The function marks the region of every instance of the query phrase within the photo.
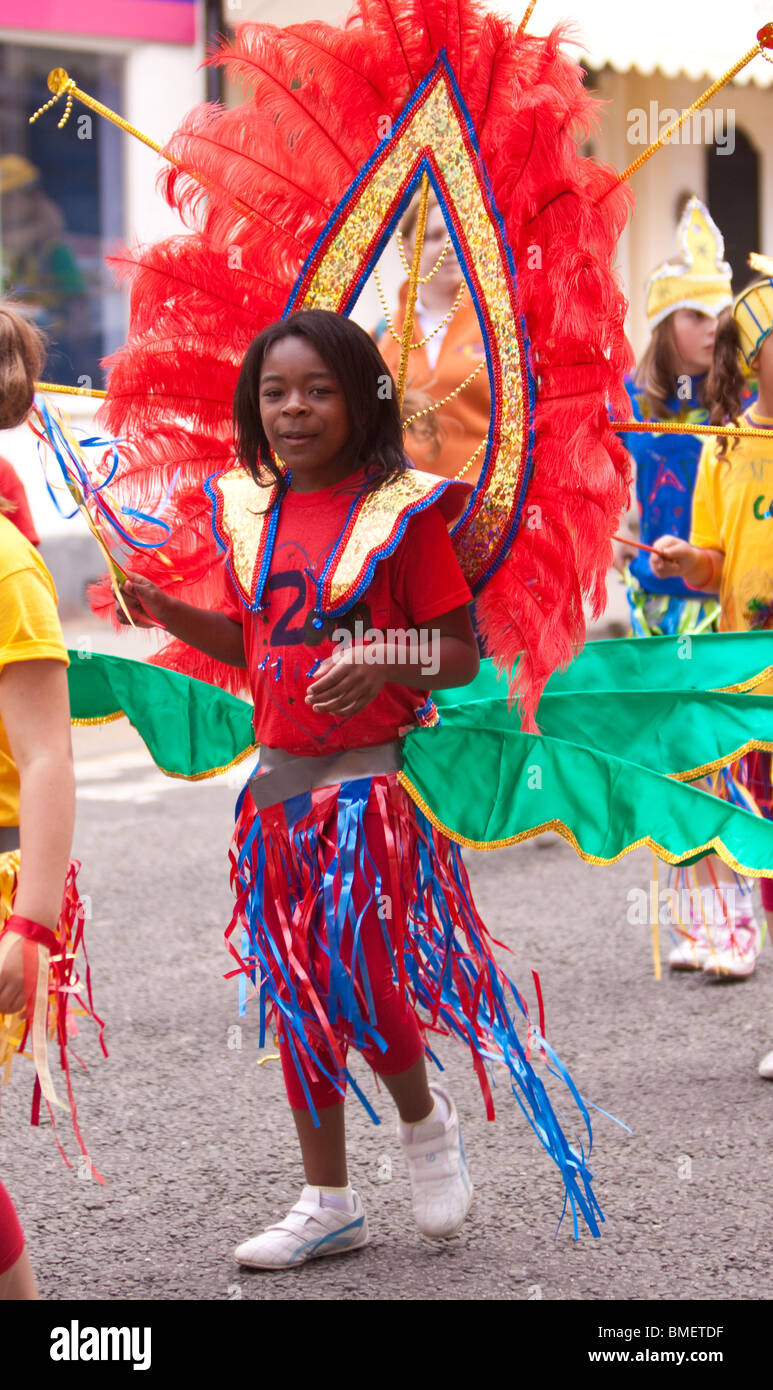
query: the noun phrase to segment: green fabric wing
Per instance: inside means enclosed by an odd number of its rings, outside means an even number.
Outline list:
[[[661,774],[686,762],[679,749],[689,747],[689,766],[727,756],[750,736],[769,730],[767,697],[702,694],[687,696],[663,690],[624,695],[605,689],[591,693],[546,695],[539,712],[544,726],[558,730],[540,737],[521,733],[517,716],[507,710],[506,685],[497,683],[491,664],[486,662],[477,680],[465,690],[438,694],[443,721],[437,728],[413,730],[405,740],[405,779],[419,802],[455,839],[489,849],[548,828],[558,828],[586,860],[608,863],[640,844],[649,844],[669,861],[684,861],[715,849],[734,868],[754,874],[773,873],[773,824]],[[193,779],[214,775],[244,758],[255,748],[251,705],[215,687],[150,664],[99,654],[70,652],[69,676],[72,717],[83,722],[103,722],[125,714],[140,734],[156,764],[169,775]],[[649,765],[616,756],[623,747]]]
[[[754,875],[773,873],[773,823],[700,790],[623,759],[562,740],[523,734],[515,737],[503,730],[448,725],[412,732],[405,738],[403,778],[431,817],[456,840],[480,849],[492,849],[529,837],[540,830],[556,829],[591,863],[611,863],[639,845],[648,845],[669,862],[686,862],[714,850],[737,871]]]
[[[639,640],[627,638],[588,643],[567,669],[552,674],[545,693],[554,694],[604,689],[626,691],[651,689],[704,690],[746,685],[773,673],[773,632],[754,632],[707,634],[696,636],[656,637]]]
[[[667,690],[680,691],[725,689],[760,682],[766,675],[773,675],[773,632],[746,632],[651,638],[636,641],[629,638],[589,642],[565,671],[555,672],[549,680],[543,697],[584,692]],[[480,700],[507,700],[507,682],[504,676],[498,676],[490,659],[483,660],[477,678],[467,687],[442,690],[432,696],[441,710],[449,705],[472,704]],[[536,718],[540,721],[543,709],[541,704]]]
[[[71,651],[68,674],[72,720],[87,722],[105,722],[124,714],[135,727],[159,769],[171,776],[194,779],[215,775],[247,756],[255,747],[251,705],[219,688],[152,664],[109,655]]]
[[[685,693],[669,690],[648,690],[622,693],[615,691],[603,691],[543,696],[538,713],[541,734],[610,754],[623,755],[626,760],[667,775],[691,773],[697,777],[705,770],[725,764],[742,750],[753,745],[773,748],[773,696],[702,691]],[[517,712],[508,710],[505,697],[443,707],[441,720],[444,726],[500,730],[511,738],[522,737]]]

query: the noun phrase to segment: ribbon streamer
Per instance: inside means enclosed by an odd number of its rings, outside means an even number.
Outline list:
[[[94,435],[78,439],[58,411],[52,410],[44,400],[37,397],[28,421],[37,441],[47,491],[60,516],[69,521],[80,513],[86,522],[106,563],[116,599],[130,624],[134,625],[121,591],[128,575],[108,548],[98,523],[113,532],[128,550],[138,552],[153,550],[164,564],[170,564],[159,550],[171,536],[171,527],[158,516],[115,502],[108,491],[120,465],[119,440]],[[71,512],[64,508],[46,473],[41,446],[48,446],[56,460],[65,486],[75,505]],[[94,482],[86,463],[84,450],[101,450],[100,463],[110,458],[107,476],[100,482]],[[162,533],[161,539],[143,540],[128,530],[122,518],[130,518],[144,525],[158,528]],[[160,506],[165,506],[169,495],[168,490]],[[89,506],[96,512],[96,520],[92,515]]]

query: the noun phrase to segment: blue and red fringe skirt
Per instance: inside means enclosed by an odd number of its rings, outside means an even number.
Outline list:
[[[237,803],[235,832],[230,854],[235,906],[226,939],[243,983],[253,981],[262,1047],[269,1027],[277,1033],[290,1102],[316,1115],[317,1106],[341,1102],[348,1082],[376,1124],[379,1118],[346,1066],[347,1046],[352,1043],[381,1075],[400,1072],[416,1062],[422,1051],[439,1066],[431,1047],[435,1036],[455,1036],[469,1049],[490,1120],[494,1118],[492,1086],[502,1071],[531,1128],[560,1169],[576,1235],[580,1214],[596,1236],[601,1215],[586,1158],[593,1143],[588,1109],[563,1065],[544,1040],[542,1017],[536,1027],[517,988],[493,958],[493,941],[475,907],[460,848],[435,827],[411,800],[394,773],[323,787],[257,811],[247,783]],[[578,1109],[586,1142],[567,1140],[530,1055],[533,1046],[541,1052],[545,1071],[563,1082]],[[516,1032],[516,1017],[527,1031],[525,1048]]]

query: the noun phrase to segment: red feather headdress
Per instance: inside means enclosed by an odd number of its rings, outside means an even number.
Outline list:
[[[560,50],[560,30],[543,39],[527,36],[471,0],[360,0],[344,27],[246,25],[212,57],[249,93],[235,110],[207,103],[193,110],[165,148],[175,165],[163,177],[163,193],[191,230],[155,246],[126,250],[112,262],[131,289],[130,333],[125,347],[114,355],[100,424],[125,439],[125,470],[115,490],[148,510],[175,481],[164,517],[173,530],[164,555],[175,571],[178,596],[212,607],[220,603],[221,573],[202,483],[232,459],[231,408],[240,363],[254,335],[290,310],[315,305],[347,313],[424,172],[430,175],[483,328],[492,394],[492,420],[481,478],[452,534],[462,567],[478,598],[477,615],[490,655],[510,674],[529,730],[545,681],[555,668],[570,661],[585,639],[583,597],[597,615],[603,608],[611,539],[629,491],[628,457],[610,427],[608,410],[628,411],[621,380],[630,360],[623,328],[626,303],[613,269],[616,245],[629,210],[629,195],[614,171],[581,154],[598,106],[583,87],[582,70]],[[243,676],[173,641],[156,660],[231,689]],[[147,556],[136,567],[164,588],[170,568]]]

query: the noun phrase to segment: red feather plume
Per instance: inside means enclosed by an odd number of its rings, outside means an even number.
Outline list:
[[[162,175],[162,192],[192,230],[153,247],[125,249],[111,263],[132,291],[128,344],[113,357],[102,425],[132,442],[116,489],[122,497],[157,506],[174,480],[164,515],[174,531],[164,552],[172,571],[150,553],[141,560],[147,577],[195,602],[217,607],[223,577],[200,485],[231,458],[231,403],[239,366],[251,338],[282,314],[295,280],[335,207],[379,142],[385,117],[395,120],[444,47],[471,116],[486,176],[516,262],[518,302],[529,336],[536,380],[533,468],[520,528],[506,558],[478,597],[479,623],[497,665],[511,672],[527,728],[531,729],[543,685],[555,667],[568,663],[585,640],[584,598],[597,614],[603,607],[612,536],[629,493],[628,457],[609,425],[608,409],[628,410],[621,383],[631,355],[623,330],[626,303],[613,268],[617,243],[630,209],[630,196],[612,171],[579,153],[598,118],[599,105],[583,87],[583,73],[560,48],[566,29],[542,39],[523,34],[473,0],[360,0],[342,30],[317,22],[296,26],[246,25],[210,58],[249,93],[237,109],[205,104],[192,111],[166,146],[176,164]],[[243,677],[174,642],[157,659],[232,689]]]

